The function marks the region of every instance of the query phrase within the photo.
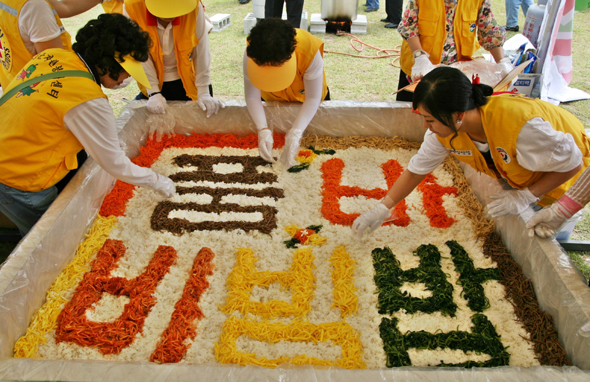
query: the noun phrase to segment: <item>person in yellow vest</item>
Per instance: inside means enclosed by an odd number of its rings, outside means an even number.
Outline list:
[[[197,0],[125,0],[123,13],[138,23],[141,28],[149,33],[153,43],[150,49],[150,56],[144,67],[151,85],[151,90],[140,86],[142,91],[135,99],[148,99],[147,108],[151,113],[165,113],[166,100],[173,101],[184,101],[193,100],[205,111],[208,117],[216,113],[225,106],[218,99],[214,98],[210,78],[211,58],[206,18],[202,3]]]
[[[244,54],[243,65],[245,97],[248,110],[258,130],[259,150],[261,157],[267,161],[274,162],[272,155],[273,139],[272,132],[267,123],[262,101],[300,102],[302,106],[286,137],[285,145],[280,160],[285,170],[297,163],[295,158],[299,151],[299,142],[305,130],[317,111],[321,101],[330,99],[324,71],[323,52],[323,42],[306,31],[293,28],[289,22],[276,18],[260,19],[252,29],[247,39],[248,45]]]
[[[139,167],[130,161],[120,147],[115,120],[110,104],[100,87],[112,88],[120,84],[131,74],[138,82],[150,86],[141,64],[148,56],[149,36],[132,21],[120,14],[102,14],[97,19],[91,20],[77,33],[77,40],[73,47],[73,52],[57,48],[49,49],[33,57],[23,68],[26,76],[17,77],[7,86],[0,102],[0,146],[11,149],[0,150],[0,210],[16,224],[22,235],[26,234],[57,197],[56,185],[69,171],[78,168],[76,154],[84,148],[102,168],[116,178],[135,185],[151,187],[167,197],[175,193],[175,185],[170,179],[147,168]]]
[[[50,48],[63,48],[71,50],[71,37],[65,30],[58,15],[50,4],[44,0],[3,0],[0,4],[0,85],[4,90],[13,78],[17,76],[22,67],[36,54]]]
[[[48,0],[55,9],[60,18],[67,18],[75,16],[84,12],[94,7],[100,3],[105,13],[118,13],[122,14],[124,0]]]
[[[439,64],[448,65],[456,61],[470,61],[480,45],[492,55],[500,72],[504,75],[510,72],[513,68],[509,58],[504,56],[502,47],[505,39],[506,30],[497,24],[492,11],[490,0],[409,0],[401,22],[397,28],[403,39],[400,57],[400,64],[401,68],[398,86],[398,90],[419,79]],[[395,96],[398,101],[412,101],[412,92],[402,91]]]
[[[505,190],[490,197],[495,200],[487,205],[489,215],[495,217],[519,214],[532,205],[536,208],[550,205],[563,195],[590,164],[590,141],[586,135],[583,124],[567,111],[547,102],[514,94],[493,95],[491,86],[471,82],[461,71],[455,68],[445,66],[436,68],[423,77],[414,94],[413,106],[423,118],[424,126],[427,130],[418,153],[410,161],[408,166],[388,192],[387,196],[372,209],[359,216],[353,224],[353,232],[360,238],[368,227],[370,233],[377,228],[391,215],[390,211],[412,191],[421,181],[450,155],[491,177],[506,180]]]

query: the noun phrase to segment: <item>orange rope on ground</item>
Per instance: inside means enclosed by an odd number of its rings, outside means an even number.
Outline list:
[[[345,55],[354,57],[374,59],[377,58],[382,58],[395,57],[390,64],[393,66],[399,68],[399,64],[395,63],[400,59],[401,45],[396,46],[394,49],[385,49],[379,48],[363,42],[356,36],[342,31],[338,31],[336,36],[342,36],[344,35],[352,37],[350,41],[351,47],[358,52],[362,52],[365,46],[377,50],[376,55],[374,56],[369,56],[346,53],[327,50],[324,50],[325,53],[331,53]],[[354,44],[355,42],[360,44],[360,47],[356,47]],[[388,53],[390,52],[396,52],[394,53]]]

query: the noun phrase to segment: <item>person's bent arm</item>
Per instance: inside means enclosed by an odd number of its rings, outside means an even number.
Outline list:
[[[31,54],[35,55],[40,53],[47,49],[54,48],[64,48],[61,38],[62,31],[57,23],[51,6],[45,0],[29,0],[22,7],[18,17],[19,23],[19,31],[24,44]]]
[[[542,173],[542,177],[529,187],[519,190],[504,191],[490,196],[496,200],[487,205],[489,214],[493,217],[518,214],[528,208],[531,203],[535,202],[546,193],[561,185],[579,172],[582,161],[582,154],[572,135],[554,129],[551,124],[540,117],[535,117],[526,122],[518,134],[516,145],[516,159],[519,165],[530,171]]]
[[[272,130],[268,128],[267,122],[263,105],[261,99],[261,91],[253,85],[249,79],[247,72],[247,66],[248,58],[245,50],[244,52],[243,59],[243,71],[245,95],[245,99],[248,111],[257,129],[259,150],[260,157],[269,162],[275,162],[272,153],[273,145],[274,143]]]
[[[111,106],[105,98],[98,98],[83,103],[69,110],[64,117],[64,124],[76,137],[91,157],[106,171],[114,177],[122,181],[139,186],[152,187],[170,197],[175,191],[173,182],[165,176],[156,173],[151,169],[138,166],[132,163],[120,147],[115,121]]]
[[[428,174],[416,174],[406,169],[402,173],[398,179],[391,188],[382,202],[388,209],[392,209],[413,191]]]
[[[35,42],[34,45],[36,53],[38,54],[42,52],[47,49],[56,48],[64,49],[63,43],[60,36],[51,40],[47,41],[43,41]]]
[[[102,2],[102,0],[47,0],[55,9],[57,13],[60,18],[67,18],[75,16],[87,11]]]
[[[324,64],[323,59],[319,51],[318,51],[309,67],[307,69],[303,76],[304,87],[305,91],[305,99],[292,126],[286,135],[284,148],[281,154],[280,160],[285,170],[297,164],[295,159],[299,151],[300,141],[304,132],[316,113],[322,100],[323,86],[323,70]]]
[[[353,234],[360,239],[368,228],[369,234],[382,225],[388,218],[392,217],[392,209],[410,193],[414,190],[414,188],[428,175],[415,174],[408,170],[405,170],[394,184],[384,199],[374,207],[360,216],[353,222],[352,229]]]
[[[548,238],[554,235],[565,222],[590,202],[590,166],[580,176],[573,185],[558,201],[538,212],[527,222],[526,227],[531,238],[536,234],[541,237]]]

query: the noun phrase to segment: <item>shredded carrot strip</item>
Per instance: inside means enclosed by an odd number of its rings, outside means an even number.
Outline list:
[[[209,283],[206,278],[208,275],[212,275],[214,266],[212,262],[215,255],[211,249],[203,247],[199,252],[195,258],[189,279],[184,288],[182,297],[175,305],[175,309],[171,317],[169,325],[162,335],[162,337],[155,350],[150,357],[150,362],[167,363],[179,362],[184,357],[189,346],[185,341],[194,339],[196,335],[196,329],[195,320],[200,319],[204,316],[198,304],[202,293],[209,287]]]
[[[14,356],[20,358],[37,356],[38,346],[47,342],[46,335],[56,327],[57,319],[62,307],[67,301],[64,296],[66,292],[75,286],[82,278],[83,274],[87,272],[90,261],[103,245],[118,220],[113,216],[105,217],[98,215],[84,240],[78,247],[74,258],[54,282],[47,292],[45,303],[34,315],[25,335],[17,340],[14,349]]]
[[[430,173],[420,184],[418,188],[423,194],[423,203],[426,213],[430,220],[430,225],[439,228],[449,228],[456,220],[448,216],[445,209],[442,204],[443,203],[442,196],[446,194],[457,195],[457,191],[456,187],[443,187],[436,183],[436,177]]]
[[[118,260],[126,253],[126,248],[121,241],[108,239],[91,264],[91,271],[86,273],[77,287],[73,297],[66,305],[57,318],[57,324],[55,337],[57,342],[67,341],[83,346],[97,347],[102,354],[117,354],[134,341],[137,334],[142,331],[144,321],[152,308],[156,303],[153,293],[158,284],[176,260],[177,256],[176,251],[173,247],[165,246],[159,246],[144,272],[136,278],[130,280],[119,277],[110,277],[110,272],[116,267]],[[86,310],[99,301],[103,293],[109,293],[116,296],[129,296],[130,300],[120,317],[112,323],[89,321],[86,317]]]

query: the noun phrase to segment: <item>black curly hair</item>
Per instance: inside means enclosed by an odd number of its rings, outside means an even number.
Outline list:
[[[121,61],[124,56],[129,55],[138,61],[144,62],[148,59],[151,42],[148,33],[143,31],[135,22],[120,14],[109,14],[105,13],[90,21],[77,32],[76,41],[73,45],[73,50],[83,56],[87,63],[94,65],[101,75],[108,73],[111,79],[117,80],[120,72],[124,70],[115,58],[116,51]]]
[[[267,18],[258,21],[256,25],[252,28],[247,40],[249,44],[247,48],[247,56],[253,60],[258,65],[262,66],[266,65],[273,66],[279,66],[291,58],[296,46],[296,33],[295,29],[288,21],[277,18]]]

